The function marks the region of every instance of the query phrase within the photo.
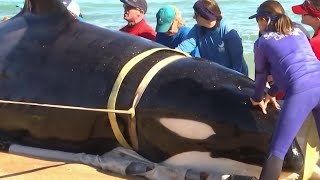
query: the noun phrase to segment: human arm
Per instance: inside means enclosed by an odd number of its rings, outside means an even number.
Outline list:
[[[267,114],[266,109],[266,105],[264,101],[263,100],[259,101],[256,101],[251,98],[250,99],[250,100],[252,104],[252,105],[257,106],[258,105],[262,110],[264,114]]]
[[[265,107],[265,109],[270,101],[273,105],[274,105],[276,109],[280,110],[281,108],[280,104],[278,103],[275,96],[268,95],[270,94],[268,92],[267,95],[266,94],[264,101]]]
[[[259,102],[263,99],[264,95],[264,91],[267,80],[268,71],[267,58],[265,57],[263,52],[260,46],[258,46],[259,40],[255,43],[254,49],[254,53],[255,69],[255,92],[252,98],[254,101]]]
[[[265,96],[265,100],[264,100],[266,105],[266,107],[269,102],[270,102],[278,109],[280,109],[280,106],[276,100],[277,100],[276,95],[279,89],[277,85],[274,83],[272,75],[268,75],[267,77],[267,81],[270,86],[270,90],[269,88],[267,95]]]
[[[248,75],[248,68],[246,63],[244,59],[243,52],[243,48],[242,41],[239,35],[236,30],[232,29],[231,30],[227,32],[225,39],[224,37],[225,44],[225,48],[228,54],[230,60],[231,66],[230,68],[242,73],[243,73],[246,75]]]
[[[197,38],[197,32],[196,34],[197,29],[196,24],[189,32],[185,37],[183,41],[176,47],[177,50],[181,50],[182,51],[190,54],[192,52],[197,48],[197,42],[196,44]]]
[[[280,106],[276,100],[277,99],[273,96],[269,95],[269,93],[267,93],[264,99],[259,101],[256,101],[251,98],[250,99],[250,100],[252,104],[252,105],[257,106],[257,105],[261,108],[263,113],[266,114],[267,114],[266,109],[269,102],[270,102],[277,108],[275,109],[280,109]],[[271,90],[273,86],[274,88],[275,89],[279,89],[275,86],[277,85],[271,84],[271,88],[270,88]],[[269,82],[269,77],[271,77],[271,75],[270,74],[267,78]]]
[[[252,105],[257,106],[255,105],[259,105],[261,108],[264,114],[268,113],[266,111],[267,104],[263,101],[265,84],[266,84],[267,80],[267,74],[268,76],[267,69],[267,61],[262,51],[258,46],[257,44],[259,43],[258,40],[257,40],[254,46],[254,51],[255,71],[255,91],[254,95],[250,98]]]

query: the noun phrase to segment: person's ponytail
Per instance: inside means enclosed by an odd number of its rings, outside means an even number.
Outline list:
[[[271,28],[276,32],[278,32],[282,34],[286,35],[290,34],[293,30],[293,23],[289,17],[287,15],[283,14],[279,14],[275,19],[275,21],[274,19],[272,23],[271,21],[271,26],[272,26]]]

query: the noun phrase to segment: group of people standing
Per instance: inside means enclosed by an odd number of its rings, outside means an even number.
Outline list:
[[[223,17],[219,7],[215,0],[199,0],[194,4],[193,8],[195,12],[194,17],[197,23],[191,28],[185,26],[180,12],[178,8],[170,5],[160,8],[156,15],[157,23],[155,30],[148,24],[144,18],[144,15],[147,10],[147,2],[144,0],[120,0],[123,2],[124,12],[124,19],[129,23],[124,27],[119,30],[151,40],[155,41],[168,47],[177,49],[189,53],[195,57],[201,57],[217,63],[246,75],[248,75],[248,67],[243,55],[243,48],[240,36],[235,29],[230,28]]]
[[[301,22],[311,26],[315,31],[313,37],[309,38],[304,30],[287,16],[281,4],[275,0],[266,0],[257,9],[256,13],[248,19],[256,19],[259,29],[259,36],[254,45],[255,77],[255,92],[250,99],[253,106],[260,106],[263,112],[267,113],[266,109],[269,102],[273,103],[276,108],[280,109],[275,97],[278,91],[282,91],[285,95],[284,102],[281,108],[280,115],[275,127],[268,154],[259,179],[266,180],[275,180],[279,178],[282,168],[284,157],[298,132],[309,113],[313,113],[318,132],[320,132],[320,30],[320,0],[305,0],[302,4],[293,6],[292,11],[302,17]],[[235,29],[230,28],[223,17],[216,0],[199,0],[194,3],[194,18],[197,22],[191,29],[184,26],[179,10],[173,6],[166,6],[160,9],[156,15],[157,20],[156,33],[146,22],[143,18],[147,8],[146,0],[120,0],[124,3],[125,11],[124,18],[128,21],[128,25],[120,30],[129,33],[150,39],[169,47],[181,50],[190,54],[204,58],[246,75],[248,74],[248,68],[243,57],[243,48],[240,36]],[[264,90],[269,79],[273,81],[271,88],[265,94]],[[132,24],[134,17],[132,13],[140,17],[141,21],[136,21]],[[140,11],[136,14],[133,11]]]

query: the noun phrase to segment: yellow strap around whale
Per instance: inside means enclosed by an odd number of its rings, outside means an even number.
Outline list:
[[[307,134],[306,141],[305,162],[303,180],[307,180],[311,178],[314,172],[315,166],[317,162],[319,159],[319,149],[317,151],[317,148],[319,148],[319,141],[318,133],[317,131],[315,122],[313,118],[310,119],[311,123],[309,130]]]
[[[139,85],[135,93],[135,96],[132,104],[131,111],[132,112],[129,124],[129,132],[130,138],[132,145],[135,150],[138,150],[138,140],[136,126],[135,109],[137,106],[144,92],[148,85],[156,74],[164,67],[171,63],[176,61],[186,56],[178,55],[174,55],[176,56],[171,56],[162,60],[153,66],[147,73]]]
[[[128,73],[134,66],[147,57],[156,52],[161,51],[170,51],[180,53],[179,58],[184,57],[191,57],[190,55],[180,51],[172,49],[166,48],[154,48],[141,53],[133,58],[129,61],[127,63],[122,69],[119,74],[116,80],[111,93],[109,97],[108,104],[108,108],[106,109],[91,108],[85,107],[72,106],[53,104],[45,104],[33,102],[28,102],[16,101],[4,100],[0,99],[0,103],[5,104],[9,104],[24,105],[44,107],[63,109],[77,110],[86,111],[103,112],[108,113],[109,120],[114,134],[118,142],[123,146],[127,148],[131,148],[132,149],[123,136],[117,122],[115,114],[129,114],[132,120],[135,116],[135,108],[139,102],[135,100],[141,98],[143,92],[141,93],[136,93],[133,102],[133,106],[128,110],[116,110],[115,107],[118,93],[121,85],[124,79]],[[170,56],[172,57],[166,58],[164,62],[159,62],[146,74],[149,74],[143,78],[145,79],[149,79],[148,81],[144,80],[140,84],[138,89],[140,89],[144,86],[145,89],[148,83],[152,78],[161,68],[170,63],[174,60],[177,60],[177,56]],[[131,134],[137,134],[131,130],[130,130]],[[152,76],[150,80],[150,76]]]
[[[117,97],[122,83],[126,76],[134,66],[149,56],[156,52],[163,51],[172,51],[177,52],[187,57],[190,57],[190,55],[183,52],[168,48],[154,48],[141,53],[136,56],[127,62],[121,70],[115,82],[108,100],[107,109],[114,110],[115,110]],[[112,130],[118,142],[124,147],[132,149],[132,148],[123,136],[117,122],[116,118],[116,114],[108,111],[108,115]],[[129,109],[129,110],[133,115],[130,117],[134,117],[135,112],[134,108]]]

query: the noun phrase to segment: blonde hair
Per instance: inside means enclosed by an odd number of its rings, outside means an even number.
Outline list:
[[[1,20],[1,22],[3,22],[9,20],[11,18],[8,16],[4,16]]]
[[[185,25],[184,20],[183,22],[182,16],[180,11],[176,6],[172,5],[169,6],[173,7],[175,14],[175,19],[178,23],[178,28],[179,28]]]
[[[281,33],[282,34],[286,35],[290,34],[293,30],[293,24],[290,18],[286,15],[285,16],[285,12],[282,6],[278,1],[274,0],[268,0],[264,2],[258,7],[259,11],[266,12],[271,15],[275,17],[275,19],[270,19],[270,22],[268,26],[269,30]]]

